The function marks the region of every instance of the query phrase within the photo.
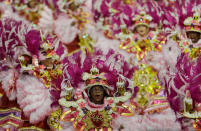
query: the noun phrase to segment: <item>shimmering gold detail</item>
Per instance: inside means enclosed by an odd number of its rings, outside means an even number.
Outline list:
[[[136,98],[135,99],[139,105],[139,106],[143,108],[148,102],[148,100],[151,95],[154,95],[158,94],[161,88],[161,87],[158,80],[157,76],[157,72],[156,72],[150,67],[143,64],[142,64],[139,70],[135,71],[134,75],[134,79],[135,87],[136,85],[139,89],[139,91]]]
[[[155,104],[154,104],[149,107],[152,107],[156,106],[167,105],[168,107],[168,102],[163,103]]]
[[[73,97],[73,93],[71,92],[69,92],[67,96],[66,94],[66,100],[68,101]]]
[[[188,118],[195,119],[196,121],[200,120],[197,118],[201,118],[201,111],[197,110],[196,109],[193,113],[192,111],[193,107],[193,99],[191,97],[189,90],[187,90],[186,93],[184,100],[184,110],[183,115]]]
[[[46,131],[42,129],[34,126],[30,126],[32,127],[24,127],[17,130],[21,131],[28,130],[41,131]]]
[[[131,0],[125,0],[123,1],[127,4],[130,4],[131,2]]]
[[[73,126],[75,130],[78,123],[78,121],[75,121],[73,125]]]
[[[3,126],[11,125],[15,127],[19,127],[19,125],[9,121],[10,122],[4,123],[6,124],[1,124],[0,127],[5,127]]]
[[[80,40],[79,45],[81,48],[84,53],[86,48],[91,54],[93,51],[93,46],[95,42],[91,37],[89,34],[84,34],[79,37]]]
[[[196,58],[201,55],[201,47],[197,48],[191,48],[191,51],[189,52],[189,56],[194,59],[195,58]]]
[[[78,22],[78,27],[80,30],[84,30],[85,28],[85,24],[90,23],[89,19],[90,15],[90,14],[86,12],[81,8],[80,8],[79,12],[75,13],[77,14],[71,17],[75,18]]]
[[[130,105],[135,111],[136,107],[134,104],[130,104]]]
[[[193,127],[195,130],[196,131],[201,131],[200,122],[201,124],[201,119],[196,119],[194,123],[193,122]]]
[[[87,112],[87,116],[85,120],[82,120],[85,122],[86,128],[87,130],[92,129],[98,128],[93,124],[92,120],[97,121],[95,122],[99,121],[103,122],[101,126],[101,127],[105,127],[110,128],[110,122],[112,119],[112,118],[109,114],[108,116],[108,111],[103,110],[101,111],[94,112],[90,111]],[[97,113],[101,115],[93,115]]]
[[[14,107],[6,109],[0,109],[0,112],[3,112],[13,110],[20,112],[21,112],[21,109]]]
[[[192,111],[193,106],[193,102],[191,98],[185,98],[184,101],[184,113],[190,113],[191,109]]]
[[[128,109],[129,113],[121,113],[122,116],[133,116],[134,114],[134,112],[131,107],[124,104],[122,104],[122,107]]]
[[[188,53],[190,58],[195,59],[200,55],[201,55],[201,47],[195,47],[191,48],[188,46],[190,46],[188,42],[186,41],[180,41],[179,44],[179,46],[183,49],[185,53]]]
[[[34,73],[35,76],[42,79],[43,83],[44,83],[45,87],[50,88],[52,86],[51,83],[52,79],[56,78],[62,74],[62,67],[59,63],[57,66],[56,64],[54,69],[50,69],[46,70],[41,69],[39,73],[35,72]]]
[[[85,127],[86,126],[82,126],[80,130],[83,131],[84,131]]]
[[[71,113],[71,110],[67,110],[69,111],[64,112],[61,117],[62,122],[63,121],[67,121],[63,119],[66,117],[65,116]],[[75,120],[75,118],[73,118],[70,120],[71,122]]]
[[[161,36],[157,35],[158,36],[150,36],[151,39],[138,40],[136,41],[129,39],[124,40],[126,41],[122,41],[119,47],[120,49],[124,49],[125,50],[129,53],[133,53],[137,55],[136,56],[138,60],[142,60],[148,53],[149,52],[153,50],[154,51],[161,51],[162,47],[162,44],[165,44],[165,40],[163,39],[166,39]],[[155,37],[157,38],[152,38]]]
[[[116,112],[117,108],[116,110],[116,107],[112,107],[112,111],[115,112]]]
[[[62,119],[61,114],[62,113],[61,109],[59,109],[55,111],[51,113],[51,114],[48,119],[48,122],[49,126],[50,126],[55,129],[61,130],[62,128],[59,123],[60,119],[60,116]]]
[[[119,88],[118,87],[118,91],[121,96],[123,96],[125,92],[125,88],[123,87]]]
[[[118,89],[118,94],[119,92],[120,96],[124,96],[125,90],[125,82],[120,78],[118,78],[118,81],[116,85]]]

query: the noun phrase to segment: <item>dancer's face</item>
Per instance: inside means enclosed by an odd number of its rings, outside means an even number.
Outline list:
[[[192,32],[187,32],[187,36],[190,40],[191,38],[192,43],[197,43],[199,41],[201,34],[201,33],[197,32],[196,32],[190,31]]]
[[[28,7],[31,8],[35,8],[38,4],[39,3],[35,0],[32,0],[28,2]]]
[[[148,34],[149,28],[147,26],[143,25],[140,25],[136,27],[136,30],[138,34],[142,37],[144,37]]]
[[[93,86],[90,91],[91,99],[92,97],[92,102],[96,104],[103,104],[104,94],[104,90],[102,86]]]

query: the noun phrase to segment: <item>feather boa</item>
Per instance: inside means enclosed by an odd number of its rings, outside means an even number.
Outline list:
[[[36,78],[32,76],[25,75],[21,75],[17,81],[17,99],[18,103],[23,110],[24,114],[29,117],[31,123],[37,123],[45,119],[46,116],[50,115],[52,109],[51,108],[52,101],[50,97],[50,94],[49,89],[48,89]]]

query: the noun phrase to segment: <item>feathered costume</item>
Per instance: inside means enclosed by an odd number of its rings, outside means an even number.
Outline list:
[[[11,19],[6,19],[1,22],[1,69],[0,76],[2,83],[2,88],[10,101],[17,99],[16,100],[23,112],[23,113],[28,119],[30,123],[35,124],[40,122],[43,120],[51,113],[52,109],[51,105],[54,104],[55,96],[51,96],[51,92],[55,90],[59,90],[59,79],[63,78],[59,76],[58,57],[52,49],[53,46],[46,43],[44,36],[41,35],[40,31],[37,30],[24,24],[20,21],[16,21]],[[55,72],[48,69],[52,69],[48,65],[44,65],[46,59],[48,59],[58,63],[57,66],[55,63],[54,68]],[[48,55],[43,57],[42,52]]]
[[[150,0],[100,0],[47,0],[43,1],[37,0],[17,0],[11,1],[1,1],[0,9],[2,20],[0,24],[0,33],[1,37],[0,50],[0,55],[1,107],[0,114],[2,118],[0,121],[0,130],[40,130],[44,129],[53,130],[89,130],[91,131],[96,130],[100,131],[119,130],[132,131],[133,129],[141,131],[152,130],[173,130],[180,131],[180,125],[176,122],[175,114],[183,129],[192,128],[196,130],[200,130],[200,75],[200,41],[193,43],[193,39],[190,40],[187,32],[200,32],[200,14],[195,12],[200,10],[200,0],[187,1],[177,0],[160,1]],[[93,96],[93,89],[103,90],[104,98],[101,104],[97,104],[94,98],[99,99],[100,94]],[[39,26],[42,31],[24,24],[23,22],[4,18],[12,17],[18,20],[26,21],[26,23],[34,23],[34,27]],[[145,35],[141,34],[136,27],[147,27],[148,31]],[[186,51],[193,60],[185,54],[179,55]],[[167,102],[165,93],[169,96]],[[63,60],[63,68],[60,58]],[[161,85],[166,87],[165,91]],[[82,50],[75,52],[78,49]],[[175,111],[174,114],[171,108]],[[181,30],[185,28],[184,32]]]
[[[200,87],[199,89],[200,83],[200,55],[196,61],[192,61],[186,54],[182,54],[179,58],[177,62],[176,69],[178,70],[175,72],[170,73],[170,74],[168,78],[166,78],[166,87],[168,95],[168,99],[170,103],[171,107],[175,112],[179,121],[180,121],[183,128],[188,128],[190,131],[193,127],[196,130],[200,130],[200,125],[199,127],[200,121],[200,115],[199,117],[200,111]],[[195,120],[195,122],[193,125],[193,120]]]
[[[118,54],[111,50],[105,56],[100,50],[96,50],[92,55],[89,53],[85,56],[80,52],[74,54],[65,59],[64,65],[65,64],[63,72],[64,77],[61,95],[59,102],[60,105],[63,106],[61,113],[55,116],[55,113],[52,114],[49,119],[51,127],[55,127],[58,129],[63,127],[65,131],[65,126],[62,126],[62,123],[72,122],[75,129],[82,130],[103,130],[108,131],[112,129],[116,130],[121,126],[119,125],[114,126],[114,124],[116,117],[121,117],[118,115],[127,116],[133,116],[133,112],[132,108],[128,105],[123,103],[127,101],[131,98],[132,94],[132,82],[128,85],[128,78],[131,78],[134,70],[134,68],[130,68],[127,62],[123,60],[121,55]],[[96,104],[91,101],[90,97],[90,90],[97,85],[103,86],[105,91],[106,91],[107,97],[105,97],[103,104]],[[61,124],[57,126],[51,123],[56,123],[55,119],[56,116],[58,122],[61,118]],[[53,119],[55,122],[51,122]],[[119,89],[122,88],[122,90]]]

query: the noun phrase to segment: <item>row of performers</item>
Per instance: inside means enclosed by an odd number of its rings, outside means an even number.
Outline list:
[[[134,19],[134,33],[128,33],[124,26],[121,32],[116,35],[111,35],[112,29],[105,28],[104,33],[98,31],[90,24],[86,29],[79,24],[80,28],[73,26],[76,22],[62,14],[54,22],[50,20],[55,26],[54,32],[57,38],[55,38],[45,32],[49,28],[45,28],[41,31],[35,27],[30,26],[20,21],[4,18],[1,22],[0,32],[1,36],[0,54],[1,62],[0,74],[2,98],[1,99],[1,130],[89,130],[93,131],[122,130],[184,130],[200,130],[201,107],[200,86],[201,81],[200,50],[200,34],[201,30],[200,19],[200,14],[196,13],[184,21],[185,27],[185,32],[177,33],[169,35],[162,30],[152,30],[150,24],[152,17],[143,12]],[[80,23],[86,22],[84,18],[80,18]],[[106,18],[104,27],[108,26]]]

